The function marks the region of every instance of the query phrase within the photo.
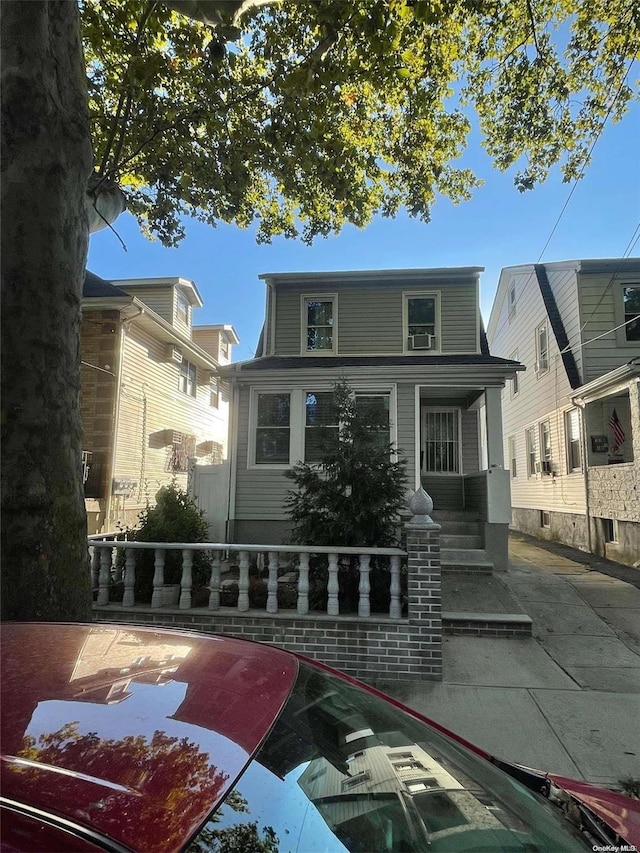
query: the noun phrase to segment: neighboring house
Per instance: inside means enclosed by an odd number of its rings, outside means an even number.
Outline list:
[[[466,542],[482,556],[485,545],[495,565],[505,565],[509,511],[509,480],[503,468],[501,421],[501,388],[522,367],[516,361],[489,355],[481,319],[478,293],[479,267],[442,269],[270,274],[262,276],[266,284],[266,319],[255,359],[222,369],[233,386],[231,470],[230,542],[287,543],[292,531],[283,501],[292,484],[283,474],[300,460],[313,461],[318,457],[313,430],[326,423],[325,412],[335,383],[345,378],[362,404],[380,406],[388,415],[389,437],[406,459],[411,492],[422,483],[434,500],[436,517],[445,510],[477,523],[477,531]]]
[[[487,331],[492,353],[524,362],[528,371],[510,382],[503,395],[505,455],[509,459],[514,528],[542,538],[553,539],[631,564],[640,560],[640,421],[638,385],[640,374],[640,260],[634,259],[572,261],[511,267],[502,271]]]
[[[174,480],[186,488],[189,459],[194,458],[200,463],[217,464],[226,457],[229,410],[227,387],[219,378],[219,367],[230,362],[232,345],[239,342],[232,325],[192,327],[192,310],[203,305],[194,282],[181,278],[156,278],[107,282],[87,271],[83,291],[81,341],[81,409],[83,428],[85,495],[90,533],[114,529],[115,524],[134,524],[141,509],[153,498],[160,486]]]

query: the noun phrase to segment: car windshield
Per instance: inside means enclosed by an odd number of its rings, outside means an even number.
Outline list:
[[[557,809],[488,762],[389,703],[312,665],[301,664],[296,684],[274,728],[225,801],[187,848],[190,853],[271,853],[328,851],[332,853],[411,853],[415,851],[522,851],[542,853],[585,850],[585,844]]]

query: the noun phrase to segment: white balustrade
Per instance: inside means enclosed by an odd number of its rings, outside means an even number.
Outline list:
[[[400,580],[400,571],[401,559],[399,555],[395,555],[390,557],[390,607],[389,614],[391,619],[400,619],[402,610],[400,596],[401,591]]]
[[[278,602],[277,598],[278,582],[279,554],[277,551],[269,551],[268,556],[268,575],[267,590],[268,594],[266,608],[268,613],[278,613]]]
[[[220,551],[214,551],[213,554],[209,587],[210,591],[209,600],[209,610],[218,610],[220,606],[220,593],[221,571],[221,556]]]
[[[119,550],[124,551],[124,594],[121,607],[134,607],[135,601],[136,550],[154,549],[153,589],[151,607],[156,610],[164,606],[163,594],[166,554],[167,550],[182,551],[182,571],[179,606],[183,611],[192,608],[194,551],[212,551],[208,608],[215,611],[220,609],[222,565],[234,562],[234,553],[239,567],[237,612],[246,612],[250,610],[249,589],[249,571],[251,555],[268,554],[268,567],[266,612],[272,614],[279,613],[278,594],[278,581],[280,557],[284,554],[296,555],[298,559],[297,614],[304,616],[309,615],[310,569],[311,554],[326,556],[328,572],[327,585],[327,616],[340,616],[339,597],[340,593],[339,566],[340,556],[358,556],[358,616],[365,619],[371,617],[370,578],[372,556],[390,558],[389,575],[390,606],[388,616],[392,619],[402,619],[401,580],[401,565],[406,552],[393,548],[373,548],[362,550],[351,546],[339,550],[324,546],[312,550],[304,546],[282,545],[271,551],[267,545],[240,545],[225,543],[145,543],[132,541],[122,542],[109,535],[109,539],[96,536],[90,537],[92,586],[98,587],[97,606],[108,607],[111,580],[114,576],[113,565],[123,565],[123,560],[116,560]]]
[[[99,559],[100,568],[99,573],[99,587],[97,601],[97,605],[102,606],[108,604],[109,600],[110,573],[111,563],[111,549],[107,547],[97,548],[100,554]]]
[[[239,569],[238,592],[238,598],[237,609],[241,612],[245,612],[249,610],[249,597],[248,593],[249,585],[249,552],[246,550],[241,550],[239,556]]]
[[[370,583],[369,579],[371,555],[362,553],[359,557],[359,571],[360,575],[359,588],[359,594],[358,615],[365,618],[370,616]]]
[[[182,566],[181,589],[179,604],[179,609],[190,609],[192,605],[192,575],[193,553],[191,549],[182,549]]]
[[[130,549],[126,549],[124,583],[123,607],[132,607],[135,603],[135,552]]]
[[[299,559],[298,594],[297,603],[297,612],[301,615],[306,615],[309,611],[309,553],[301,552]]]
[[[339,557],[339,553],[328,554],[328,577],[327,590],[328,594],[327,605],[327,614],[333,616],[339,615],[339,581],[338,577],[339,569],[338,563]]]
[[[151,606],[154,608],[162,607],[163,603],[164,570],[165,560],[165,551],[161,548],[156,548],[154,554],[155,554],[154,563],[153,592]]]

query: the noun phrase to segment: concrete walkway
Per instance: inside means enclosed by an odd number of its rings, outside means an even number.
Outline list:
[[[510,541],[510,570],[495,575],[534,622],[532,639],[500,639],[458,636],[444,637],[444,679],[443,683],[376,682],[377,686],[492,753],[507,760],[609,786],[629,778],[640,779],[640,590],[634,585],[592,569],[587,555],[563,548],[562,553],[514,538]],[[446,588],[443,592],[443,610],[455,609],[455,603],[445,601]],[[480,599],[484,578],[475,579]]]

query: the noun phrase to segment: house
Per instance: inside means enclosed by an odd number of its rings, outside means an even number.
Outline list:
[[[138,279],[108,282],[87,271],[83,291],[81,338],[81,411],[84,434],[85,499],[90,533],[113,530],[117,524],[135,524],[139,512],[154,496],[160,486],[175,480],[186,488],[189,460],[195,458],[198,463],[219,464],[227,455],[229,400],[225,384],[219,378],[219,366],[230,363],[232,346],[239,341],[231,325],[192,326],[192,312],[203,304],[194,282],[179,277]]]
[[[553,539],[630,564],[640,561],[640,421],[638,385],[640,374],[640,259],[583,260],[509,267],[502,271],[487,330],[491,351],[498,355],[525,363],[527,372],[513,378],[503,392],[504,442],[510,470],[514,528],[545,539]]]
[[[436,519],[447,513],[459,523],[458,531],[477,561],[485,558],[502,567],[506,562],[509,513],[509,478],[503,467],[501,389],[522,368],[516,360],[490,356],[480,314],[478,294],[480,267],[308,273],[277,273],[260,276],[266,283],[266,316],[256,358],[221,369],[232,388],[231,501],[229,511],[229,542],[287,543],[292,531],[283,503],[291,482],[283,474],[298,461],[315,459],[314,430],[337,382],[345,378],[359,399],[387,412],[389,437],[406,459],[411,491],[422,484],[434,500]]]

